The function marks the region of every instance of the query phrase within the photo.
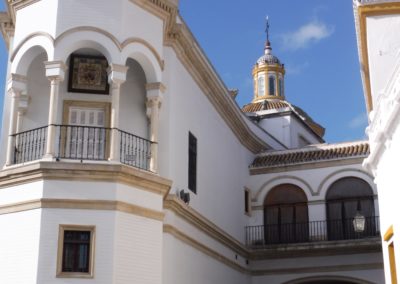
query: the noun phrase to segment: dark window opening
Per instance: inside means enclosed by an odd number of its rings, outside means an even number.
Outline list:
[[[308,211],[307,198],[302,189],[292,184],[282,184],[272,189],[268,194],[264,202],[264,228],[265,244],[292,243],[308,241],[309,237]]]
[[[194,193],[198,192],[197,191],[197,140],[195,136],[191,133],[189,131],[188,152],[188,188]]]
[[[374,236],[376,232],[375,216],[373,192],[368,183],[358,178],[352,177],[347,177],[338,180],[331,185],[328,191],[326,205],[328,224],[328,236],[330,240],[354,239],[361,235],[366,236]],[[353,222],[354,217],[358,211],[360,213],[365,217],[365,228],[363,233],[355,232]]]
[[[63,251],[62,260],[62,272],[72,272],[89,273],[90,261],[90,257],[91,243],[90,245],[91,237],[91,231],[79,231],[65,230],[64,233]]]
[[[249,198],[250,200],[249,191],[247,190],[244,191],[245,195],[244,197],[245,203],[245,213],[249,213],[250,207],[249,209],[250,205],[249,207],[250,203],[250,202]]]

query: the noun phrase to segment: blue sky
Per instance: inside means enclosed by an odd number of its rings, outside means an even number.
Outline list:
[[[304,1],[282,0],[235,0],[204,0],[200,1],[180,0],[181,5],[180,10],[182,15],[228,88],[239,88],[237,100],[240,106],[251,101],[253,92],[251,69],[258,58],[262,55],[265,38],[265,16],[269,15],[271,28],[270,29],[273,52],[286,65],[286,100],[302,108],[326,129],[325,141],[330,142],[338,142],[365,138],[365,130],[367,119],[360,74],[352,5],[352,1],[308,0]]]
[[[326,128],[325,141],[336,142],[361,139],[365,138],[364,130],[367,123],[358,59],[352,5],[351,1],[308,0],[304,1],[282,0],[217,0],[203,0],[199,1],[187,0],[180,0],[180,11],[195,36],[225,83],[230,88],[239,88],[237,100],[240,106],[251,101],[253,92],[251,71],[254,63],[262,55],[265,38],[265,16],[269,15],[271,27],[271,40],[274,54],[286,65],[286,100],[302,108],[315,120]],[[0,88],[4,91],[5,72],[7,55],[3,40],[0,44]],[[0,1],[0,9],[4,9],[3,1]],[[0,105],[4,96],[0,96]]]

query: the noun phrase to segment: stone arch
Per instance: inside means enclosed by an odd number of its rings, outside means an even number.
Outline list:
[[[283,283],[284,284],[316,284],[320,283],[323,284],[325,280],[327,284],[329,283],[346,284],[376,284],[373,282],[367,281],[362,279],[352,278],[354,277],[334,276],[314,276],[310,277],[307,277],[288,281]]]
[[[308,240],[309,236],[309,230],[308,201],[307,197],[303,189],[296,185],[286,183],[282,183],[272,188],[267,194],[263,203],[264,209],[264,228],[265,244],[304,242]]]
[[[354,239],[362,237],[369,237],[376,236],[378,228],[377,227],[377,223],[374,202],[374,193],[372,187],[362,178],[351,176],[345,176],[335,180],[328,188],[325,194],[328,238],[331,240],[335,240]],[[357,218],[362,218],[362,223],[360,228],[354,224],[356,216],[362,216]]]
[[[46,59],[49,61],[53,59],[54,53],[53,43],[52,39],[49,35],[41,34],[34,34],[29,36],[24,40],[21,43],[15,50],[11,57],[12,64],[11,69],[11,73],[19,74],[25,76],[26,76],[29,67],[33,60],[42,53],[46,53]]]
[[[108,33],[98,31],[98,29],[86,29],[83,27],[79,27],[67,31],[63,33],[56,39],[55,44],[54,59],[66,62],[69,56],[75,51],[80,49],[87,48],[96,50],[102,54],[107,58],[108,63],[121,64],[122,62],[120,58],[120,50],[119,45],[115,38],[111,37]]]
[[[321,199],[327,200],[326,199],[327,192],[331,185],[338,180],[345,177],[354,177],[358,178],[367,182],[373,191],[374,195],[377,195],[376,185],[374,183],[373,177],[363,170],[355,169],[347,168],[349,169],[342,169],[334,172],[329,175],[320,183],[318,187],[317,194],[321,196]]]
[[[264,183],[258,190],[255,195],[254,200],[255,205],[262,205],[262,204],[266,197],[269,191],[273,189],[275,187],[281,184],[292,184],[302,189],[306,195],[308,200],[310,200],[314,194],[312,189],[310,185],[304,180],[298,177],[286,175],[287,176],[279,176],[271,179]]]
[[[140,63],[133,59],[129,58],[126,63],[127,68],[126,81],[122,84],[120,89],[121,93],[120,98],[120,118],[119,127],[123,130],[144,138],[148,139],[150,130],[149,120],[146,113],[147,109],[146,107],[147,97],[146,85],[147,81],[145,72]]]
[[[163,62],[153,47],[147,43],[143,43],[143,41],[137,40],[132,39],[131,41],[128,40],[124,42],[122,51],[121,55],[122,61],[125,65],[129,58],[133,59],[139,63],[143,69],[145,73],[147,82],[149,83],[158,82],[162,81]]]

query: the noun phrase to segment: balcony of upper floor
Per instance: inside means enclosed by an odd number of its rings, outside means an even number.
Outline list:
[[[69,44],[71,53],[57,58],[57,47],[51,47],[28,41],[16,50],[8,78],[2,133],[1,163],[7,167],[44,159],[55,161],[66,160],[83,162],[88,161],[121,163],[129,166],[156,173],[158,172],[158,156],[159,128],[162,99],[165,88],[161,81],[162,68],[156,58],[149,55],[149,51],[144,51],[133,46],[124,52],[118,52],[109,48],[104,39],[94,37],[83,41],[79,36]],[[117,58],[118,63],[112,62]]]
[[[381,252],[381,241],[378,203],[372,186],[361,177],[345,176],[333,181],[326,189],[323,200],[308,201],[306,194],[299,186],[287,183],[278,185],[269,190],[265,197],[262,205],[253,207],[252,215],[250,219],[251,225],[245,227],[245,244],[257,257],[274,256],[281,256],[335,254],[357,253],[364,252]]]
[[[112,159],[110,144],[113,135],[116,135],[117,149],[116,161],[129,166],[148,171],[155,171],[151,166],[152,156],[152,150],[156,143],[144,138],[119,129],[102,127],[71,125],[49,125],[21,132],[11,135],[12,153],[12,165],[24,164],[33,161],[41,160],[46,158],[46,149],[52,146],[47,144],[48,138],[49,128],[53,129],[55,135],[55,139],[53,139],[54,157],[56,161],[68,160],[81,162],[86,161],[108,161]]]
[[[284,256],[286,253],[293,256],[298,253],[302,255],[311,255],[323,253],[337,253],[366,252],[372,252],[379,251],[381,246],[379,216],[374,216],[366,217],[359,220],[354,218],[316,221],[292,223],[272,224],[245,227],[245,236],[246,247],[260,255],[267,254]]]

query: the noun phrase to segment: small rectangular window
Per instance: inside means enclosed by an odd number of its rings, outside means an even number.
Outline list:
[[[189,131],[188,152],[188,188],[194,193],[198,192],[197,191],[197,140],[195,136],[191,133]]]
[[[93,277],[94,233],[94,226],[89,226],[60,225],[59,234],[59,249],[58,254],[57,277]]]
[[[250,215],[251,213],[251,193],[249,189],[247,188],[245,188],[244,191],[244,202],[245,202],[244,207],[245,211],[244,209],[246,215]]]

